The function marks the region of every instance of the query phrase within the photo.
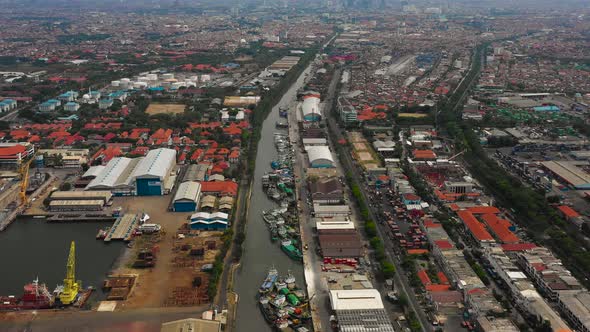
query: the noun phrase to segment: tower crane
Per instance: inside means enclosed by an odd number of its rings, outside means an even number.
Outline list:
[[[60,302],[64,305],[68,305],[74,303],[78,295],[81,285],[81,281],[76,281],[75,276],[75,242],[72,240],[66,267],[67,269],[66,276],[64,280],[63,290],[59,296]]]

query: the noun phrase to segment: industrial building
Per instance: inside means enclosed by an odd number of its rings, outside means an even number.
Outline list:
[[[103,209],[104,205],[104,201],[99,199],[97,200],[54,200],[49,203],[49,207],[50,211],[55,212],[62,212],[85,211],[99,211]]]
[[[124,195],[137,195],[142,196],[161,195],[171,188],[172,184],[171,178],[176,162],[176,150],[162,148],[149,151],[145,157],[136,158],[132,159],[123,157],[114,158],[101,170],[95,170],[93,175],[98,173],[92,181],[87,185],[86,190],[109,190],[115,195],[119,196]]]
[[[209,169],[212,167],[210,165],[202,164],[192,164],[187,167],[182,179],[182,182],[193,181],[207,181]]]
[[[101,200],[103,203],[105,205],[110,202],[113,195],[110,191],[55,191],[51,194],[50,199],[51,201],[58,200],[66,200],[70,201],[83,200]]]
[[[23,160],[27,160],[33,156],[35,152],[34,146],[27,142],[20,142],[18,143],[0,143],[0,168],[15,168],[19,166]]]
[[[165,183],[169,180],[171,173],[176,165],[176,151],[172,149],[160,148],[161,149],[152,150],[144,157],[134,170],[131,176],[135,180],[136,186],[136,191],[138,196],[152,196],[163,195],[165,191]]]
[[[72,168],[80,168],[84,164],[88,163],[88,159],[89,149],[39,149],[37,152],[37,159],[36,163],[41,167]]]
[[[303,97],[303,101],[300,107],[302,118],[305,122],[316,122],[321,120],[320,105],[320,95],[308,95]]]
[[[133,158],[120,157],[111,159],[108,163],[92,181],[87,185],[85,190],[108,190],[117,196],[124,196],[135,195],[135,186],[131,175],[133,171],[142,158]]]
[[[313,217],[333,217],[338,216],[345,217],[350,215],[350,205],[324,205],[314,204],[313,209]]]
[[[329,295],[332,309],[338,322],[339,331],[346,332],[393,332],[395,331],[389,319],[389,315],[385,309],[379,291],[372,289],[357,289],[353,290],[331,290]]]
[[[331,152],[328,146],[305,146],[305,149],[308,155],[309,163],[310,163],[310,167],[315,168],[330,168],[334,167],[334,160]]]
[[[173,210],[176,212],[192,212],[196,211],[198,202],[199,202],[201,194],[201,186],[199,182],[188,181],[190,182],[184,182],[179,185],[176,193],[173,200]]]
[[[543,167],[560,180],[575,189],[586,190],[590,189],[590,175],[576,165],[580,162],[558,161],[546,161],[542,163]]]
[[[359,235],[355,228],[351,229],[347,224],[342,224],[341,229],[339,225],[320,222],[317,226],[318,232],[319,243],[324,257],[351,258],[362,257],[362,250],[363,246]]]
[[[311,194],[312,199],[314,203],[323,204],[339,204],[344,200],[343,191],[342,185],[339,179],[340,178],[332,177],[330,178],[325,178],[313,179],[309,181],[309,191]]]
[[[202,212],[198,212],[190,216],[189,225],[191,229],[196,230],[224,230],[228,228],[229,224],[229,215],[226,213],[218,212],[210,213]]]

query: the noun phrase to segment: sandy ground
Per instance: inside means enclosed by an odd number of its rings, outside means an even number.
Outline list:
[[[179,228],[185,224],[190,213],[178,213],[167,211],[171,196],[146,197],[135,197],[115,198],[114,206],[121,206],[126,213],[147,213],[151,217],[150,222],[162,225],[163,231],[157,240],[158,236],[151,235],[138,237],[133,241],[134,245],[132,253],[127,255],[128,261],[123,260],[120,267],[112,273],[133,273],[139,275],[134,289],[127,300],[120,302],[116,310],[127,310],[141,308],[159,307],[170,305],[169,296],[179,287],[191,289],[193,279],[196,275],[203,277],[203,286],[200,288],[206,290],[206,282],[207,274],[200,272],[201,266],[206,263],[211,263],[214,259],[217,250],[206,251],[204,258],[193,264],[178,264],[179,256],[187,257],[189,252],[181,252],[173,248],[183,244],[177,238],[176,234]],[[158,248],[157,261],[154,268],[146,269],[133,269],[131,266],[136,255],[143,248],[151,249],[154,245]],[[184,241],[189,244],[202,243],[206,241],[216,240],[217,248],[220,243],[218,239],[219,233],[205,233],[193,237],[187,237]]]
[[[151,103],[148,107],[146,111],[146,113],[151,115],[163,113],[167,113],[176,114],[183,113],[185,109],[185,105],[183,104],[165,104]]]

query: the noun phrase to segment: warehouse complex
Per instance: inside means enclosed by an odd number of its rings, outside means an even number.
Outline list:
[[[123,157],[113,158],[104,168],[99,170],[94,178],[86,187],[86,190],[107,190],[118,196],[127,195],[149,196],[162,195],[171,190],[174,182],[171,176],[174,172],[176,164],[176,151],[172,149],[161,148],[149,151],[145,157],[135,158],[132,159]]]

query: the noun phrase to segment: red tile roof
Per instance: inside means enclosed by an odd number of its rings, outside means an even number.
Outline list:
[[[454,247],[449,241],[445,240],[438,240],[434,243],[442,250],[446,250],[453,249]]]
[[[436,154],[431,150],[420,150],[417,149],[413,150],[413,155],[415,159],[436,159]]]
[[[476,239],[480,241],[494,241],[493,237],[488,233],[483,224],[478,221],[470,211],[465,210],[461,210],[457,212],[457,213],[460,218]]]
[[[202,181],[201,184],[201,191],[206,193],[207,192],[211,192],[225,194],[233,196],[237,195],[238,185],[236,182],[230,181]]]
[[[505,244],[501,245],[501,246],[504,251],[524,251],[532,249],[537,247],[535,244],[531,243],[519,243],[515,244]]]
[[[441,292],[450,290],[450,285],[438,284],[433,284],[429,285],[426,285],[426,290],[430,292]]]
[[[470,207],[466,209],[473,214],[496,214],[501,213],[499,209],[493,206],[473,206],[475,207]]]
[[[496,236],[503,243],[517,243],[521,240],[511,231],[509,229],[512,225],[509,220],[499,218],[494,214],[483,214],[481,217],[488,227]]]
[[[432,283],[426,271],[427,270],[421,270],[417,272],[417,275],[420,280],[424,286],[431,285]]]
[[[580,217],[580,214],[576,211],[570,207],[565,205],[562,205],[557,208],[568,218],[575,218]]]
[[[439,271],[438,273],[437,271],[437,275],[439,279],[441,284],[445,284],[446,285],[450,284],[450,283],[447,277],[443,272]]]
[[[26,147],[22,145],[18,144],[17,145],[4,147],[0,147],[0,157],[10,157],[18,155],[16,154],[21,154],[25,152],[26,151]]]

